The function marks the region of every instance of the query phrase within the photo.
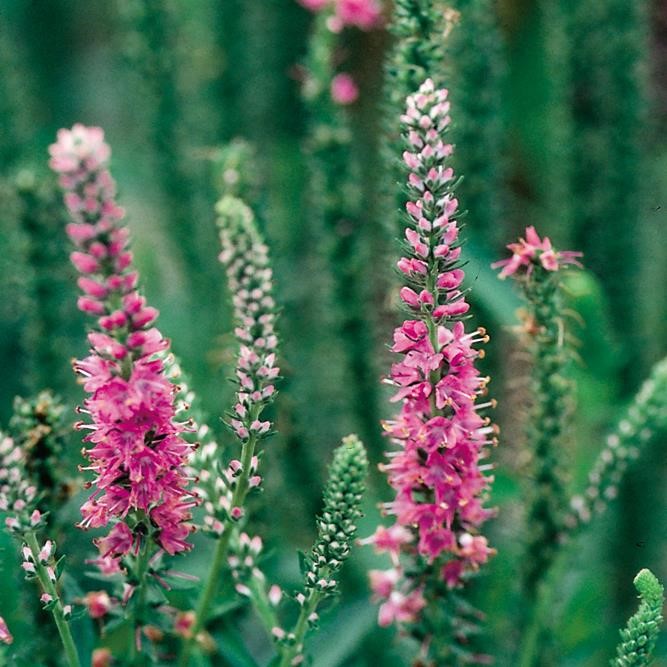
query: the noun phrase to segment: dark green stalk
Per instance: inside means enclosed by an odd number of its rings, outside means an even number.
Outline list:
[[[663,619],[662,611],[664,600],[664,589],[656,577],[647,569],[642,569],[634,579],[634,584],[640,595],[641,602],[638,610],[629,620],[625,628],[620,631],[621,641],[617,647],[616,656],[610,663],[612,667],[648,667],[652,662],[652,655],[656,645]]]
[[[566,499],[563,475],[563,464],[566,442],[566,431],[573,387],[565,372],[571,353],[566,342],[562,295],[560,289],[560,275],[556,272],[550,274],[537,265],[524,284],[529,310],[525,323],[526,332],[530,341],[530,350],[533,358],[532,387],[533,404],[527,423],[527,446],[532,455],[531,486],[526,519],[527,541],[522,578],[522,587],[528,601],[534,600],[538,585],[551,564],[558,549],[562,532]]]
[[[372,333],[369,281],[366,274],[369,263],[369,230],[364,218],[360,187],[361,175],[356,165],[353,144],[354,139],[349,111],[333,101],[330,91],[331,82],[336,73],[335,58],[340,39],[327,28],[328,14],[323,12],[315,18],[306,65],[308,72],[302,93],[309,113],[309,132],[306,145],[311,166],[307,214],[318,230],[330,277],[330,301],[320,324],[337,334],[336,338],[341,341],[345,357],[345,400],[366,443],[372,443],[374,452],[382,448],[377,425],[380,421],[377,372],[374,366],[374,338]]]
[[[504,65],[504,50],[500,31],[497,3],[492,0],[452,0],[451,5],[459,14],[459,19],[448,40],[446,66],[449,71],[448,80],[452,104],[456,111],[456,120],[452,127],[452,140],[456,147],[452,163],[456,172],[465,176],[457,188],[457,193],[467,214],[468,232],[485,246],[496,249],[504,237],[504,189],[505,167],[503,153],[506,133],[502,116]]]
[[[603,0],[571,0],[573,73],[575,77],[575,117],[576,129],[574,187],[575,218],[579,224],[579,238],[577,242],[585,252],[587,264],[600,278],[614,307],[612,314],[619,335],[626,343],[626,370],[630,388],[641,376],[636,351],[637,327],[627,327],[627,321],[637,321],[639,285],[637,267],[641,263],[642,188],[646,175],[648,90],[647,79],[649,49],[648,0]]]

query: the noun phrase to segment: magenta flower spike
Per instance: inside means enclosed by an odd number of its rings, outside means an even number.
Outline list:
[[[383,425],[395,449],[388,453],[389,462],[381,466],[396,495],[383,509],[395,522],[388,528],[381,526],[367,541],[392,558],[391,570],[371,572],[371,583],[376,599],[381,602],[379,624],[416,623],[428,601],[425,597],[426,569],[436,573],[436,577],[450,588],[461,585],[465,577],[487,561],[493,551],[478,530],[492,512],[484,507],[484,498],[492,478],[484,474],[483,460],[487,445],[495,443],[496,428],[478,412],[493,403],[478,404],[477,398],[486,393],[487,378],[481,376],[474,363],[482,354],[474,345],[489,340],[483,328],[468,332],[461,318],[470,308],[461,286],[464,276],[460,261],[459,228],[456,218],[459,205],[451,190],[456,178],[446,162],[454,149],[444,139],[450,120],[446,90],[437,90],[429,79],[407,101],[407,111],[401,118],[407,149],[402,157],[409,170],[405,255],[396,264],[405,283],[399,294],[410,316],[395,330],[392,351],[401,357],[392,367],[388,382],[396,389],[392,400],[401,406],[397,416]]]
[[[78,302],[80,309],[94,317],[96,327],[88,336],[92,354],[74,363],[88,397],[80,411],[89,417],[89,423],[79,423],[77,428],[88,431],[85,469],[93,472],[93,493],[81,508],[83,528],[114,525],[107,536],[97,542],[103,560],[116,559],[130,552],[137,553],[146,534],[169,554],[189,550],[190,510],[196,501],[187,488],[189,481],[184,468],[193,447],[181,437],[186,425],[175,421],[175,387],[165,375],[162,360],[154,355],[169,348],[169,343],[154,325],[158,311],[149,306],[137,290],[138,277],[128,245],[129,233],[123,222],[124,212],[115,201],[115,184],[107,167],[110,151],[102,130],[77,124],[70,130],[60,129],[56,143],[50,146],[50,167],[59,174],[65,202],[72,220],[66,230],[76,249],[71,255],[72,262],[81,275],[77,281],[83,293]]]

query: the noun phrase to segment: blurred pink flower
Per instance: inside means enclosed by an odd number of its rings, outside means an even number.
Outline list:
[[[369,30],[376,27],[379,23],[382,15],[382,8],[380,4],[377,0],[336,0],[336,15],[343,24],[357,27],[363,30]]]
[[[359,91],[357,84],[351,75],[346,73],[338,73],[333,79],[331,83],[331,94],[332,98],[337,104],[344,105],[348,105],[353,103],[358,99]]]

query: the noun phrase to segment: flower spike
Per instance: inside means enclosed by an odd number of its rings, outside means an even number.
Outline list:
[[[481,354],[474,346],[489,339],[483,329],[467,331],[461,318],[470,310],[462,284],[464,277],[460,257],[458,202],[454,195],[455,174],[448,163],[454,148],[444,139],[450,123],[448,91],[436,88],[431,80],[425,80],[418,92],[408,98],[406,113],[401,117],[406,148],[402,158],[408,169],[407,225],[405,231],[405,255],[397,264],[405,284],[399,293],[409,317],[395,330],[392,351],[402,358],[392,366],[389,382],[397,389],[392,400],[402,405],[398,415],[383,425],[396,449],[388,454],[390,461],[382,466],[397,496],[385,506],[385,512],[395,518],[393,527],[381,527],[366,541],[392,558],[392,569],[370,574],[376,600],[382,601],[379,620],[382,625],[428,623],[431,586],[458,587],[494,553],[479,529],[492,512],[483,505],[490,480],[481,464],[487,445],[495,443],[496,428],[478,412],[486,406],[477,403],[477,398],[485,393],[488,379],[481,376],[474,363]],[[431,626],[430,632],[437,636],[439,630]]]

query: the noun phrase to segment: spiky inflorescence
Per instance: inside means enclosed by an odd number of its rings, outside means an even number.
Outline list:
[[[527,425],[527,445],[532,457],[532,483],[527,514],[527,553],[524,561],[523,588],[531,599],[535,594],[537,585],[553,560],[561,538],[567,504],[564,485],[562,463],[564,455],[566,431],[573,388],[565,370],[572,354],[566,340],[561,289],[561,267],[576,263],[580,253],[555,251],[548,237],[541,239],[531,226],[526,231],[526,238],[507,246],[512,252],[511,258],[497,262],[493,267],[502,267],[500,277],[515,276],[521,283],[528,306],[528,312],[525,316],[524,329],[533,360],[532,389],[533,403]]]
[[[406,284],[399,293],[411,316],[395,331],[393,351],[402,357],[392,368],[390,382],[397,390],[393,400],[401,402],[401,410],[394,420],[385,423],[385,429],[397,449],[389,453],[390,462],[383,466],[397,497],[384,508],[396,521],[389,529],[380,527],[369,541],[392,556],[393,569],[371,573],[371,583],[377,598],[384,601],[380,610],[380,624],[411,624],[411,631],[441,659],[452,637],[440,622],[437,596],[430,594],[436,586],[456,588],[492,554],[485,537],[479,534],[480,526],[492,513],[482,505],[491,479],[484,474],[483,460],[486,446],[495,442],[495,428],[478,412],[488,404],[479,405],[476,398],[485,393],[488,379],[480,376],[474,361],[482,354],[472,346],[487,339],[481,328],[467,333],[461,319],[469,307],[461,287],[465,272],[461,270],[457,201],[453,194],[454,172],[447,164],[453,147],[444,140],[450,121],[446,90],[436,90],[429,79],[407,101],[407,111],[402,120],[407,149],[403,157],[409,171],[405,256],[397,263]]]
[[[90,416],[91,424],[80,423],[78,428],[91,430],[84,440],[93,446],[85,452],[97,488],[82,508],[82,527],[96,527],[114,523],[110,533],[98,542],[102,557],[119,557],[144,546],[146,538],[171,554],[189,549],[186,539],[190,531],[190,508],[196,503],[187,488],[188,480],[184,467],[192,448],[181,436],[186,426],[175,421],[174,387],[165,375],[162,361],[154,355],[169,348],[169,343],[153,325],[158,314],[136,290],[138,275],[132,265],[132,253],[127,249],[129,234],[122,222],[124,212],[115,202],[115,184],[107,168],[110,151],[101,129],[76,125],[70,130],[59,130],[57,143],[50,147],[52,169],[60,174],[60,183],[65,191],[64,199],[73,222],[67,226],[67,232],[77,248],[70,258],[81,274],[78,283],[84,294],[77,302],[81,310],[96,317],[97,329],[88,335],[92,354],[74,364],[89,395],[82,411]]]
[[[351,543],[356,533],[358,520],[362,515],[360,507],[368,471],[368,460],[364,446],[356,435],[348,435],[335,451],[324,493],[324,507],[317,520],[318,537],[309,554],[302,557],[301,567],[305,578],[305,591],[296,595],[296,599],[301,608],[294,630],[288,633],[277,627],[272,631],[280,646],[281,656],[280,666],[298,665],[303,659],[304,641],[308,629],[314,627],[318,620],[317,608],[323,599],[334,594],[337,588],[336,574],[340,569],[344,560],[349,556]]]
[[[403,207],[403,193],[394,185],[403,179],[402,167],[395,158],[401,151],[402,141],[395,120],[402,113],[406,98],[419,88],[423,81],[428,77],[439,83],[444,79],[444,60],[446,39],[457,19],[457,14],[445,0],[396,0],[389,28],[394,39],[394,43],[387,58],[384,94],[385,99],[383,145],[383,156],[388,169],[386,182],[391,189],[387,191],[387,207],[385,218],[392,236],[403,223],[395,212]]]
[[[4,523],[6,528],[13,532],[21,534],[26,531],[35,529],[43,525],[44,518],[37,508],[37,502],[39,498],[37,487],[29,481],[25,468],[25,458],[23,450],[16,444],[12,438],[0,432],[0,511],[7,514]]]
[[[27,474],[40,491],[40,510],[51,512],[70,495],[71,487],[68,474],[63,468],[65,449],[65,437],[69,430],[69,425],[65,416],[65,405],[48,390],[40,392],[37,396],[27,399],[16,397],[14,403],[14,412],[9,425],[15,440],[24,453]]]
[[[564,520],[568,530],[573,531],[590,522],[592,515],[602,513],[610,502],[616,498],[620,484],[628,467],[640,456],[643,450],[657,434],[667,429],[667,359],[663,359],[654,366],[650,376],[644,383],[614,431],[607,437],[606,444],[598,456],[588,477],[588,485],[584,493],[574,496],[570,502],[570,511]]]
[[[276,308],[272,293],[272,270],[269,264],[267,246],[263,243],[257,229],[253,213],[242,201],[231,196],[225,196],[216,205],[222,250],[220,260],[225,266],[237,325],[234,332],[240,344],[240,352],[237,364],[236,377],[239,387],[237,398],[229,423],[241,442],[257,442],[268,434],[271,427],[270,421],[261,421],[260,417],[267,404],[272,401],[275,393],[275,380],[279,374],[279,369],[276,365],[276,350],[278,341],[275,330]]]
[[[652,661],[652,657],[663,620],[662,610],[664,601],[664,589],[656,577],[647,569],[642,569],[634,579],[634,584],[640,595],[641,602],[638,610],[629,620],[625,628],[620,631],[621,641],[617,648],[616,657],[610,661],[611,667],[647,667]]]

